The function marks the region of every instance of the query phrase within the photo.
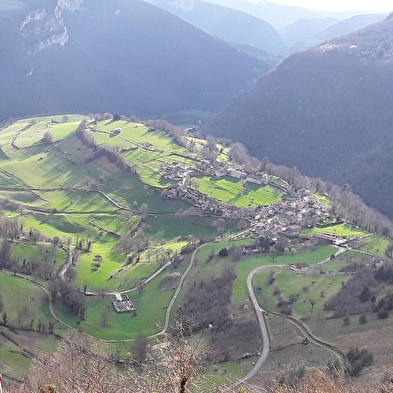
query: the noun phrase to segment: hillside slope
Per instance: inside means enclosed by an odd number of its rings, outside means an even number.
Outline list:
[[[389,174],[393,164],[393,136],[392,132],[393,114],[391,107],[393,96],[393,16],[347,36],[340,37],[320,46],[292,55],[274,70],[261,78],[252,92],[240,95],[219,115],[209,129],[211,133],[243,142],[253,155],[261,157],[268,156],[273,162],[297,167],[306,174],[330,180],[340,184],[349,183],[355,192],[364,198],[366,202],[393,218],[393,209],[390,199],[393,188],[393,179]]]
[[[279,29],[279,33],[287,45],[291,46],[298,42],[302,42],[306,40],[310,37],[315,35],[327,29],[336,24],[338,20],[334,18],[301,18],[295,22],[283,28]]]
[[[290,49],[292,53],[298,50],[306,49],[320,44],[325,41],[331,40],[337,37],[351,33],[371,24],[385,19],[387,15],[381,14],[368,14],[364,15],[357,15],[350,18],[344,20],[338,21],[334,24],[314,34],[310,34],[306,39],[300,40],[291,45]],[[305,25],[305,31],[307,28]]]
[[[263,0],[259,1],[229,0],[209,0],[209,2],[222,5],[228,7],[244,12],[267,21],[277,29],[280,29],[293,23],[302,18],[308,19],[311,18],[324,18],[331,17],[337,19],[344,19],[359,13],[355,11],[341,12],[329,12],[320,10],[316,10],[281,4],[276,3]]]
[[[68,112],[88,112],[111,111],[117,113],[147,115],[190,109],[214,111],[226,105],[229,99],[243,89],[251,88],[255,79],[269,68],[265,63],[250,56],[245,55],[190,25],[179,18],[152,5],[138,0],[61,0],[38,0],[30,1],[24,0],[19,8],[0,9],[0,40],[2,79],[2,87],[0,95],[0,119],[41,113]]]
[[[229,8],[199,0],[183,1],[153,0],[152,3],[178,16],[211,35],[230,42],[252,46],[274,54],[285,52],[288,48],[278,33],[268,22],[245,13]]]

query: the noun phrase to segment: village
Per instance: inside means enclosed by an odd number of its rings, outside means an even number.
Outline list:
[[[251,232],[259,237],[277,238],[280,234],[290,237],[297,238],[302,228],[312,227],[318,224],[324,225],[336,222],[336,217],[331,214],[328,206],[317,201],[317,197],[304,189],[294,191],[290,187],[272,182],[266,174],[248,174],[240,170],[232,168],[226,163],[214,161],[204,161],[193,168],[185,167],[176,162],[163,168],[162,178],[179,182],[175,184],[169,184],[162,192],[163,197],[173,199],[179,198],[188,202],[191,206],[186,213],[193,215],[228,218],[243,220]],[[280,201],[270,205],[242,208],[222,202],[199,191],[197,180],[192,176],[210,176],[218,178],[225,176],[247,183],[252,183],[264,186],[269,185],[278,189],[284,193],[284,197]],[[338,245],[339,239],[331,235],[327,241]]]

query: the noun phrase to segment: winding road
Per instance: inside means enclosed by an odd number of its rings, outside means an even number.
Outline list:
[[[286,265],[273,264],[256,267],[248,274],[246,282],[249,295],[251,301],[255,312],[262,340],[262,349],[258,360],[248,374],[234,383],[228,386],[227,389],[231,389],[244,383],[257,375],[268,356],[270,347],[270,341],[267,324],[265,318],[265,312],[259,305],[253,288],[252,281],[255,274],[262,270],[277,267],[283,267]],[[152,338],[165,334],[168,328],[173,307],[178,297],[187,276],[195,262],[196,256],[200,249],[211,243],[207,243],[200,246],[193,251],[189,264],[182,276],[167,308],[166,312],[164,325],[161,331],[149,337]],[[18,278],[36,285],[42,289],[47,295],[49,299],[49,311],[54,319],[63,325],[71,329],[77,330],[63,321],[58,317],[54,309],[52,297],[50,293],[45,287],[38,283],[21,276],[14,274]],[[306,335],[312,338],[317,345],[323,346],[341,355],[340,351],[333,346],[322,341],[312,336],[304,326],[294,318],[293,324]],[[83,334],[101,342],[112,343],[134,341],[131,339],[100,339],[85,333]],[[172,263],[169,262],[148,278],[145,282],[148,283]],[[70,253],[67,262],[60,273],[63,277],[66,269],[72,261],[72,253]],[[337,246],[338,250],[334,255],[336,257],[349,249]],[[106,294],[126,293],[136,290],[136,288],[132,288],[127,290],[119,292],[109,292]],[[330,256],[322,261],[318,262],[317,266],[331,261]]]
[[[267,324],[264,316],[265,312],[259,305],[254,290],[252,283],[252,280],[255,274],[264,269],[276,267],[282,267],[286,265],[273,265],[260,266],[253,269],[249,274],[246,281],[250,299],[253,305],[257,319],[262,341],[262,350],[258,360],[246,376],[231,384],[228,388],[233,388],[242,384],[255,376],[259,371],[263,364],[267,359],[270,347],[270,341]],[[314,337],[306,330],[305,331],[303,324],[301,327],[293,321],[292,321],[301,331],[309,336],[320,345],[329,349],[336,353],[338,352],[341,356],[341,353],[332,346]],[[334,255],[336,257],[349,249],[337,246],[338,250]],[[317,263],[318,266],[328,262],[332,259],[329,257]]]

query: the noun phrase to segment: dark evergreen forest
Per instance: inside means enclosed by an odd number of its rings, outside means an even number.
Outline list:
[[[342,185],[346,183],[370,205],[393,218],[393,206],[390,202],[393,189],[393,179],[390,174],[393,163],[393,113],[392,109],[393,95],[393,64],[392,60],[393,20],[389,18],[350,35],[333,40],[318,47],[292,55],[275,69],[261,78],[254,89],[237,97],[216,119],[205,132],[243,142],[251,154],[260,158],[267,157],[275,163],[297,168],[306,175],[322,178]]]

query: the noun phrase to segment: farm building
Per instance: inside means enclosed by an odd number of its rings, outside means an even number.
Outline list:
[[[307,263],[298,263],[294,264],[291,264],[289,265],[290,269],[297,272],[298,271],[307,271],[309,268],[309,264]]]
[[[247,181],[252,183],[259,184],[259,185],[264,183],[264,181],[263,177],[257,175],[251,174],[247,176]]]

